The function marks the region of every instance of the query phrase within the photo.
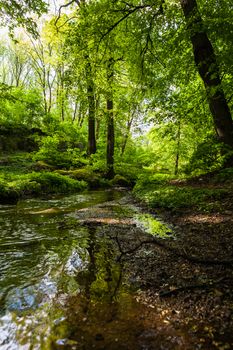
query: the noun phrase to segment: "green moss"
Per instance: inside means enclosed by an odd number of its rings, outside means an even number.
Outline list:
[[[135,185],[136,182],[143,171],[142,167],[138,166],[135,166],[134,164],[119,162],[121,163],[116,163],[114,168],[116,173],[122,176],[127,180],[130,185]]]
[[[125,178],[125,177],[118,174],[111,180],[111,184],[114,185],[128,187],[130,186],[130,181]]]
[[[47,162],[42,161],[38,161],[32,165],[31,168],[32,170],[40,172],[41,171],[53,171],[55,169],[52,165],[45,163]]]
[[[14,176],[25,174],[31,172],[31,168],[33,163],[32,160],[32,154],[23,152],[18,152],[14,154],[10,154],[3,156],[0,160],[0,169],[1,177],[9,181],[14,179],[16,177]]]
[[[84,181],[80,181],[72,179],[69,177],[54,173],[46,172],[41,173],[33,173],[21,175],[16,176],[14,180],[8,182],[1,179],[0,186],[0,203],[4,204],[7,203],[11,203],[13,204],[17,202],[19,198],[22,198],[28,196],[38,196],[42,194],[50,194],[69,193],[81,191],[87,188],[87,183]]]
[[[2,181],[0,181],[0,204],[16,204],[19,198],[19,194],[17,190],[11,187],[9,187],[7,183]]]
[[[86,168],[79,168],[81,169],[70,170],[64,171],[66,170],[60,170],[56,171],[56,173],[68,176],[73,179],[81,181],[86,181],[84,182],[88,183],[89,187],[93,189],[96,188],[102,187],[105,185],[102,180],[100,175],[95,173],[90,169]]]
[[[136,217],[137,220],[140,226],[142,226],[144,230],[150,234],[156,236],[163,238],[170,238],[172,233],[172,230],[165,224],[161,222],[149,214],[138,214]]]
[[[77,191],[84,190],[87,186],[86,182],[82,181],[77,181],[67,176],[59,175],[61,174],[46,172],[42,172],[44,173],[34,173],[30,174],[30,180],[31,182],[35,182],[39,184],[43,193],[64,193],[73,192]]]

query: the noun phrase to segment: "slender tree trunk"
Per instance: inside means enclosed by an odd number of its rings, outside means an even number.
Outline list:
[[[97,98],[96,96],[96,141],[98,141],[100,133],[101,117],[99,115],[99,109],[100,101],[100,97],[99,94]]]
[[[181,123],[179,120],[178,125],[177,142],[176,157],[175,164],[175,168],[174,175],[177,175],[179,170],[179,163],[180,153],[180,149],[181,133]]]
[[[96,146],[95,127],[95,99],[94,86],[94,82],[92,77],[91,66],[89,61],[89,57],[86,57],[87,62],[86,65],[86,72],[87,86],[88,106],[88,154],[90,155],[96,153]]]
[[[124,136],[124,137],[121,149],[121,156],[125,155],[124,154],[127,143],[129,136],[132,124],[134,117],[134,113],[133,113],[128,121],[127,120],[126,132]]]
[[[44,109],[45,115],[49,114],[48,113],[48,107],[47,103],[46,90],[45,84],[44,83],[42,87],[43,91],[43,95]]]
[[[183,11],[190,34],[190,38],[192,43],[194,55],[195,63],[201,77],[204,83],[207,95],[210,110],[212,114],[217,135],[220,141],[232,148],[233,146],[233,126],[231,114],[229,109],[221,83],[219,69],[215,54],[211,43],[206,32],[197,4],[196,0],[180,0]]]
[[[65,119],[64,101],[64,71],[62,66],[61,65],[60,78],[60,85],[61,83],[60,90],[60,100],[61,116],[61,120],[64,121]]]
[[[108,113],[107,119],[108,117],[107,124],[107,167],[108,169],[107,174],[107,178],[111,179],[112,178],[114,177],[114,142],[115,144],[114,137],[114,124],[113,105],[113,100],[109,98],[107,100],[107,115]]]
[[[72,123],[74,123],[76,119],[78,108],[78,98],[76,98],[74,108],[72,119]]]
[[[96,140],[98,141],[100,134],[100,128],[101,122],[100,124],[100,119],[98,119],[100,118],[96,119]]]
[[[107,160],[107,178],[111,179],[112,178],[114,177],[114,146],[115,142],[114,127],[114,122],[113,101],[113,89],[112,85],[114,76],[114,63],[113,59],[110,58],[108,62],[107,69],[107,81],[108,85],[107,102]]]

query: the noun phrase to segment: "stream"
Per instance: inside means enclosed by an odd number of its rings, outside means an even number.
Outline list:
[[[125,248],[121,237],[135,242],[142,229],[149,232],[155,228],[162,236],[171,233],[169,228],[148,216],[143,217],[139,209],[131,203],[126,192],[114,190],[103,190],[99,191],[89,191],[85,193],[47,199],[30,199],[21,201],[15,206],[0,206],[0,215],[1,234],[0,241],[0,350],[69,349],[153,349],[153,334],[147,335],[147,325],[142,321],[146,306],[136,301],[135,293],[138,288],[136,281],[132,277],[119,256]]]

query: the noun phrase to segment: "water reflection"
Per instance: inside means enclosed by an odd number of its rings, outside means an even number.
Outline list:
[[[122,193],[111,191],[97,191],[84,194],[53,198],[46,201],[37,199],[23,201],[13,208],[0,210],[0,222],[2,230],[0,240],[0,305],[1,309],[0,326],[0,350],[23,350],[92,349],[141,349],[137,344],[137,335],[145,328],[139,318],[141,306],[137,304],[132,295],[122,261],[116,260],[120,250],[113,236],[121,232],[122,236],[131,235],[131,241],[135,236],[132,227],[136,228],[138,220],[138,209],[116,202],[122,197]],[[138,236],[142,235],[139,229]]]
[[[96,227],[87,227],[78,225],[77,220],[65,214],[109,200],[118,199],[122,196],[119,192],[107,191],[99,191],[90,193],[62,198],[56,198],[45,201],[36,199],[24,201],[14,207],[0,208],[1,235],[0,240],[0,305],[1,309],[0,330],[0,349],[35,349],[50,348],[53,327],[60,327],[65,320],[64,311],[67,297],[79,294],[85,295],[84,309],[88,309],[94,296],[102,295],[102,284],[106,293],[111,279],[111,268],[109,264],[109,256],[112,250],[107,243],[103,244]],[[52,207],[59,210],[42,212]],[[102,275],[106,276],[103,280]]]

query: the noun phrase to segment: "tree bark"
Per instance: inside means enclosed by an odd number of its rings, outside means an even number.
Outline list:
[[[175,160],[175,168],[174,175],[177,175],[179,170],[179,163],[180,153],[180,149],[181,133],[181,123],[179,119],[178,124],[177,142],[176,158]]]
[[[113,89],[112,85],[114,76],[114,63],[113,59],[110,58],[108,62],[107,69],[107,81],[108,85],[107,102],[107,160],[107,178],[111,179],[112,178],[114,177],[114,146],[115,142],[114,127],[114,122],[113,101]]]
[[[220,141],[231,148],[233,148],[233,127],[232,118],[221,83],[219,68],[212,44],[211,43],[206,32],[197,4],[196,0],[180,0],[181,5],[186,21],[188,29],[190,33],[190,38],[192,43],[195,62],[196,66],[205,86],[210,110],[212,114],[216,132]]]
[[[88,106],[88,154],[90,155],[96,153],[96,144],[95,125],[95,101],[94,84],[93,77],[92,79],[91,65],[89,61],[89,58],[87,56],[86,71],[87,86]]]
[[[130,133],[131,127],[133,122],[135,110],[130,117],[127,122],[126,131],[126,133],[125,133],[121,149],[121,156],[123,156],[126,148],[127,143]]]

